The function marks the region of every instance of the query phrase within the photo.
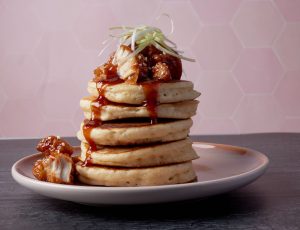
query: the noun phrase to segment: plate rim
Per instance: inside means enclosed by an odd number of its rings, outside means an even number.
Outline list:
[[[116,192],[121,191],[125,192],[136,191],[163,190],[168,189],[191,188],[201,186],[208,185],[221,182],[226,182],[247,177],[253,174],[258,174],[258,176],[262,175],[266,170],[270,162],[269,158],[264,154],[256,150],[250,148],[218,143],[204,142],[196,141],[191,142],[194,144],[210,145],[221,148],[229,148],[240,151],[249,151],[254,153],[262,159],[262,163],[256,167],[248,171],[239,174],[217,179],[210,180],[204,181],[199,181],[188,183],[178,184],[149,186],[127,187],[98,186],[84,185],[73,185],[59,184],[42,181],[37,180],[26,176],[22,174],[17,170],[17,166],[22,162],[38,155],[41,155],[41,153],[35,153],[24,157],[20,159],[14,163],[11,169],[11,173],[15,181],[24,186],[20,181],[21,180],[31,183],[49,188],[69,189],[73,190],[98,191],[112,191],[112,190]]]

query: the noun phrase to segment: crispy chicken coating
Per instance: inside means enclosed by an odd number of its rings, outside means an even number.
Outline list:
[[[171,55],[167,54],[164,53],[153,46],[152,45],[147,47],[142,51],[142,53],[148,60],[148,66],[153,69],[154,65],[155,67],[158,63],[162,63],[166,64],[166,65],[169,70],[171,79],[161,76],[160,77],[157,73],[154,77],[153,75],[153,79],[170,80],[180,80],[182,73],[182,64],[180,59]],[[162,71],[161,74],[165,74]],[[161,64],[157,65],[161,66]]]
[[[118,74],[120,78],[129,83],[137,83],[140,72],[140,68],[138,60],[136,56],[131,57],[132,51],[130,47],[123,45],[121,45],[117,50],[115,54],[114,58],[112,62],[115,65],[117,65],[117,74]]]
[[[32,170],[33,174],[38,180],[52,182],[52,183],[69,184],[73,184],[74,180],[74,165],[71,157],[65,154],[54,152],[40,160],[36,161]]]
[[[153,66],[154,66],[159,63],[164,63],[167,67],[169,70],[171,77],[172,80],[180,80],[182,73],[182,64],[180,59],[176,57],[166,54],[160,53],[162,54],[156,54],[151,57],[151,61]],[[160,78],[163,78],[161,77],[157,76]]]
[[[33,175],[39,180],[43,181],[47,181],[47,174],[44,166],[44,162],[43,162],[45,158],[41,159],[40,159],[35,162],[32,170]]]
[[[161,62],[157,62],[155,66],[152,67],[153,79],[158,80],[164,81],[168,81],[172,80],[170,71],[166,63]]]
[[[70,145],[64,140],[59,137],[55,136],[49,136],[47,137],[42,139],[38,144],[36,148],[38,151],[44,153],[45,155],[49,155],[52,152],[60,152],[65,154],[72,155],[73,151],[73,149],[71,145]]]
[[[150,70],[149,65],[148,67],[148,63],[147,56],[146,58],[143,54],[139,53],[136,58],[138,63],[139,73],[138,82],[142,82],[150,80],[149,76]]]
[[[182,72],[182,64],[180,59],[176,57],[164,53],[153,46],[148,46],[143,50],[135,56],[131,56],[132,52],[131,48],[125,45],[121,45],[114,54],[113,53],[108,62],[101,66],[97,68],[94,72],[95,76],[94,81],[99,82],[103,81],[116,80],[119,78],[130,84],[134,84],[151,80],[167,81],[174,80],[180,80]]]
[[[108,81],[113,81],[119,78],[119,77],[117,74],[117,67],[116,65],[112,63],[114,56],[115,53],[113,53],[110,57],[108,61],[104,64],[98,67],[94,70],[94,76],[95,74],[94,80],[95,82]]]
[[[52,182],[52,183],[73,184],[74,180],[75,169],[73,161],[71,156],[73,152],[73,147],[65,141],[55,136],[50,136],[43,139],[39,142],[36,149],[44,154],[44,158],[37,160],[34,165],[32,171],[33,174],[38,180]]]

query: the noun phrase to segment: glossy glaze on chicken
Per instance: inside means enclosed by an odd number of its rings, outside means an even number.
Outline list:
[[[64,140],[59,137],[55,136],[49,136],[44,138],[39,142],[37,146],[37,150],[45,156],[41,159],[36,161],[33,167],[32,172],[33,174],[38,180],[52,182],[52,183],[69,184],[74,184],[74,175],[75,171],[74,168],[74,164],[71,156],[73,152],[73,147]]]
[[[148,46],[138,54],[135,56],[131,56],[132,52],[131,48],[125,45],[121,45],[114,54],[113,53],[107,62],[99,67],[94,71],[95,76],[94,80],[95,82],[108,81],[112,81],[120,78],[127,83],[134,84],[138,84],[144,82],[151,81],[155,81],[166,82],[173,80],[180,80],[182,73],[182,64],[180,59],[171,55],[164,53],[153,46]]]

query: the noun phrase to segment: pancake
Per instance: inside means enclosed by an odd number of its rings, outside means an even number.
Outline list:
[[[112,146],[119,145],[132,145],[153,143],[160,142],[166,142],[180,140],[186,138],[192,125],[192,121],[193,120],[189,119],[182,120],[172,121],[154,124],[138,122],[134,123],[110,123],[102,125],[98,127],[92,128],[89,135],[92,141],[99,145],[108,145]],[[82,141],[86,141],[83,134],[83,124],[82,122],[80,131],[77,133],[77,137]]]
[[[183,163],[164,166],[143,168],[125,168],[107,167],[101,166],[83,167],[81,162],[76,163],[76,169],[79,175],[78,177],[81,182],[87,184],[93,185],[114,186],[147,186],[160,185],[177,184],[190,182],[196,179],[196,175],[193,169],[191,162],[187,162]]]
[[[200,96],[200,93],[194,90],[193,89],[193,83],[188,81],[177,81],[173,82],[159,83],[158,92],[158,103],[171,103],[189,100],[192,100]],[[122,84],[108,85],[105,87],[104,96],[110,101],[118,103],[135,104],[143,104],[146,100],[146,98],[143,87],[142,85],[129,84],[125,83],[120,83]],[[100,95],[96,87],[96,83],[92,81],[89,81],[88,86],[88,91],[92,96],[97,97]]]
[[[100,116],[102,117],[97,117],[104,121],[129,118],[150,117],[148,109],[144,106],[121,105],[111,105],[105,105],[101,107],[101,111]],[[191,117],[196,114],[197,106],[199,102],[195,100],[186,101],[168,104],[161,104],[156,107],[157,114],[158,118],[186,119]],[[96,98],[92,97],[86,97],[80,100],[80,106],[84,112],[85,119],[91,119],[91,107],[92,101]]]
[[[192,147],[192,142],[188,139],[168,143],[136,147],[103,147],[96,151],[91,152],[90,157],[89,163],[94,164],[108,166],[131,167],[140,167],[157,166],[177,163],[190,161],[198,158],[197,154]],[[86,159],[86,153],[89,147],[88,143],[82,142],[81,145],[81,153],[80,160],[83,161]]]

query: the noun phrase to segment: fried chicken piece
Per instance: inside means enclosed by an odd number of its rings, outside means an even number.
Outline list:
[[[153,68],[152,66],[153,79],[163,81],[168,81],[172,80],[170,71],[166,63],[158,62]]]
[[[58,137],[54,136],[50,136],[43,139],[39,142],[36,149],[44,154],[44,158],[36,161],[33,167],[32,172],[33,174],[38,180],[51,182],[54,183],[69,184],[73,184],[74,181],[75,167],[71,156],[73,152],[72,146],[62,139]]]
[[[94,81],[97,82],[105,81],[107,77],[107,66],[105,63],[104,65],[97,67],[94,71],[94,76],[95,74]]]
[[[158,63],[162,63],[166,64],[168,68],[171,75],[171,79],[174,80],[180,80],[182,73],[182,64],[180,59],[171,55],[162,53],[160,54],[154,54],[151,58],[150,60],[153,66],[154,66]]]
[[[73,149],[71,145],[70,145],[64,140],[59,137],[55,136],[49,136],[47,137],[42,139],[38,144],[36,148],[38,151],[44,153],[45,155],[49,155],[52,152],[60,152],[65,154],[72,155],[73,151]]]
[[[94,70],[94,76],[95,74],[94,81],[96,82],[109,81],[113,81],[118,79],[119,77],[117,73],[117,67],[116,65],[112,63],[114,56],[114,52],[110,57],[108,61],[104,64],[98,67]]]
[[[137,83],[140,72],[138,60],[136,56],[129,57],[132,53],[132,52],[131,48],[125,45],[121,45],[117,50],[115,54],[114,58],[112,62],[115,65],[117,65],[117,74],[118,74],[120,78],[129,83]]]
[[[33,175],[39,180],[43,181],[47,181],[47,175],[44,165],[44,159],[47,159],[45,158],[41,159],[40,159],[35,162],[32,170]]]
[[[111,81],[116,80],[119,78],[130,84],[135,84],[139,82],[143,82],[151,80],[160,80],[165,81],[176,80],[180,80],[182,72],[182,64],[180,59],[176,57],[164,53],[152,45],[147,47],[135,56],[129,56],[133,53],[130,47],[126,45],[121,45],[114,54],[111,55],[109,61],[103,65],[94,70],[95,77],[94,81],[98,82],[107,81]]]
[[[36,161],[32,170],[33,174],[38,180],[52,182],[52,183],[69,184],[73,184],[74,180],[74,165],[71,157],[65,154],[54,152],[40,160]]]
[[[180,80],[182,73],[182,64],[180,59],[171,55],[167,54],[164,53],[152,45],[147,47],[141,52],[148,60],[148,65],[153,71],[153,67],[157,65],[158,63],[162,63],[166,64],[169,70],[171,77],[172,78],[168,80]],[[166,79],[166,77],[165,76],[161,76],[160,77],[158,73],[154,76],[153,74],[153,79]],[[162,70],[161,72],[159,73],[164,74]]]
[[[138,81],[140,82],[144,82],[148,80],[150,80],[151,68],[148,67],[148,63],[147,56],[146,58],[143,54],[139,53],[136,58],[137,58],[138,66],[139,70],[139,74]]]

